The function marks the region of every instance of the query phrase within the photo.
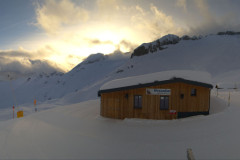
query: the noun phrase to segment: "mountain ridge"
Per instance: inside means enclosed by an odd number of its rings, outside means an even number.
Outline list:
[[[97,98],[97,92],[102,85],[110,80],[133,76],[141,75],[151,73],[172,70],[188,70],[209,72],[213,79],[213,85],[217,84],[221,86],[231,87],[236,84],[236,85],[240,84],[240,76],[237,75],[240,73],[240,52],[240,35],[209,35],[197,40],[182,40],[177,43],[164,45],[168,48],[167,49],[159,50],[150,54],[146,54],[141,56],[135,56],[131,58],[131,53],[123,54],[118,52],[108,55],[106,55],[99,53],[91,55],[67,73],[63,74],[58,73],[45,75],[46,74],[36,74],[31,76],[10,81],[0,82],[0,94],[1,108],[12,106],[13,104],[18,105],[32,104],[34,99],[37,99],[38,103],[42,103],[46,101],[53,101],[51,102],[63,101],[63,103],[76,103],[87,100]]]
[[[139,46],[133,50],[131,57],[132,58],[135,56],[140,56],[151,53],[157,52],[163,50],[167,48],[167,45],[176,44],[183,40],[199,40],[203,38],[203,36],[202,35],[196,36],[192,36],[184,35],[181,37],[178,36],[173,34],[169,34],[164,36],[158,39],[148,43],[144,43]],[[224,31],[226,32],[219,32],[215,35],[240,35],[240,32],[228,31]],[[207,35],[204,37],[210,36],[212,35]]]

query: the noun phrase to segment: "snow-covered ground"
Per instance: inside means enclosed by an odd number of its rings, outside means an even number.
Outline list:
[[[182,40],[175,44],[166,45],[164,50],[139,57],[130,58],[130,54],[125,55],[118,53],[110,55],[96,54],[90,56],[72,70],[64,75],[56,72],[51,74],[39,74],[11,81],[0,82],[0,159],[186,159],[186,149],[191,147],[196,159],[240,159],[240,150],[238,121],[240,121],[240,92],[229,88],[239,87],[240,81],[239,51],[240,35],[228,36],[211,35],[194,41],[190,40],[186,41]],[[217,85],[225,89],[220,90],[217,98],[215,87],[212,92],[210,115],[206,116],[198,116],[174,120],[151,120],[133,119],[117,120],[100,117],[100,101],[97,97],[97,93],[101,86],[111,80],[169,70],[182,70],[201,71],[212,77],[213,86]],[[12,119],[13,114],[12,109],[13,103],[15,107],[15,117],[18,110],[24,110],[24,118]],[[33,99],[37,99],[38,112],[34,111]],[[228,107],[229,92],[230,91],[230,104]]]
[[[99,113],[100,106],[100,100],[98,99],[65,106],[56,106],[51,109],[46,110],[31,114],[22,118],[0,122],[0,154],[2,159],[97,159],[186,159],[186,152],[187,148],[192,148],[194,155],[196,159],[238,159],[240,156],[239,147],[240,149],[240,130],[238,126],[240,110],[239,92],[232,92],[232,103],[229,107],[224,99],[228,97],[227,93],[223,92],[217,97],[213,93],[212,98],[210,115],[206,116],[198,116],[174,120],[150,120],[134,119],[116,120],[101,117]],[[45,104],[44,108],[51,108],[51,104]]]

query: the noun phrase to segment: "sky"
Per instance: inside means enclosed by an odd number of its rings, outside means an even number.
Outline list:
[[[168,34],[175,34],[179,36],[188,35],[200,35],[215,34],[220,31],[224,31],[228,30],[239,31],[240,23],[240,0],[0,0],[0,74],[4,72],[11,72],[26,73],[38,71],[52,71],[56,69],[65,73],[70,70],[90,54],[99,53],[109,54],[115,52],[130,52],[139,45],[143,43],[150,42]]]

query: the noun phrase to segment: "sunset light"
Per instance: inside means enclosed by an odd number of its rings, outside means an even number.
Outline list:
[[[139,0],[137,4],[132,1],[104,0],[89,1],[67,0],[45,0],[41,1],[29,0],[25,0],[24,3],[17,1],[18,8],[12,9],[12,13],[7,13],[7,10],[2,9],[4,15],[8,15],[13,18],[7,20],[4,16],[2,20],[4,22],[0,28],[1,35],[0,44],[0,50],[4,53],[7,51],[23,53],[23,50],[18,50],[23,47],[24,51],[25,59],[45,61],[50,64],[53,64],[65,72],[70,70],[88,56],[97,53],[110,54],[116,51],[124,52],[132,52],[139,44],[150,42],[168,34],[175,34],[179,36],[187,35],[206,35],[206,34],[224,30],[228,27],[228,29],[237,29],[239,25],[237,18],[233,23],[234,18],[228,16],[238,15],[239,10],[233,6],[230,13],[224,11],[220,14],[213,14],[217,8],[209,2],[200,0],[188,2],[184,0],[168,1],[161,0],[155,1]],[[5,55],[10,61],[19,59]],[[227,10],[227,5],[222,6]],[[13,17],[16,13],[19,17]],[[2,0],[3,6],[5,5]]]
[[[145,160],[219,159],[223,160],[240,159],[240,129],[239,125],[240,117],[240,0],[0,0],[0,133],[0,159],[25,160],[31,159],[94,160]]]

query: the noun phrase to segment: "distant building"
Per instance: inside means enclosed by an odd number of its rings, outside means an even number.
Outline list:
[[[210,108],[210,93],[213,86],[205,81],[210,78],[206,72],[182,71],[172,71],[170,72],[161,72],[139,76],[124,78],[111,81],[103,85],[97,94],[101,97],[101,115],[104,117],[120,119],[129,118],[159,119],[173,119],[186,117],[196,115],[208,115]]]

